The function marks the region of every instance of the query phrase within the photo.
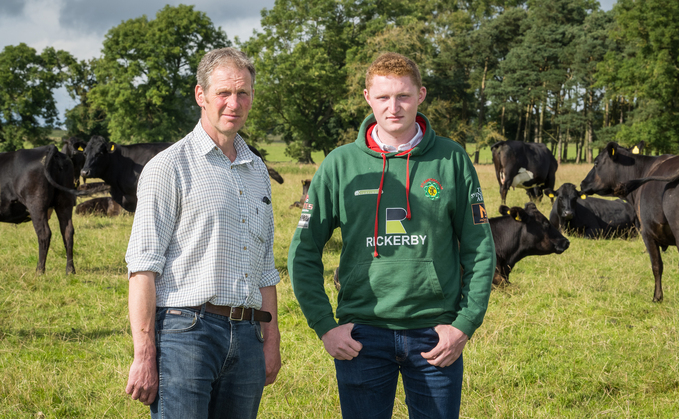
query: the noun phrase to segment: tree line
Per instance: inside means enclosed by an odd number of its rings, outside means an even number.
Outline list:
[[[627,146],[642,141],[655,153],[679,152],[679,2],[619,0],[610,12],[601,11],[597,0],[277,0],[271,10],[262,10],[261,29],[248,40],[231,42],[222,28],[216,28],[208,16],[188,5],[164,6],[152,20],[144,16],[122,22],[107,32],[99,58],[79,62],[70,53],[47,48],[40,54],[26,45],[8,46],[0,53],[0,150],[5,151],[47,143],[47,135],[58,121],[53,91],[63,85],[77,104],[65,114],[66,135],[84,138],[99,134],[122,144],[178,140],[192,129],[200,114],[194,99],[195,69],[206,50],[233,45],[245,51],[254,59],[257,71],[255,101],[243,135],[252,144],[280,137],[287,143],[286,154],[301,162],[312,163],[312,151],[328,153],[337,146],[354,140],[362,120],[370,111],[362,96],[365,68],[381,51],[396,51],[418,62],[429,97],[421,107],[436,131],[476,150],[502,139],[547,143],[558,160],[592,161],[593,150],[613,140]],[[576,154],[569,157],[567,144],[575,144]]]

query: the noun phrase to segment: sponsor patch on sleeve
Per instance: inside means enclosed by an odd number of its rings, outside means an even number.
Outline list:
[[[473,220],[475,225],[488,223],[488,216],[485,207],[484,203],[476,203],[471,205],[473,216]]]
[[[297,228],[301,228],[308,229],[310,217],[314,206],[309,203],[309,198],[307,194],[305,201],[303,205],[302,212],[298,224]]]

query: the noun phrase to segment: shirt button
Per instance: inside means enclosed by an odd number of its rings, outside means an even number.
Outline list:
[[[247,221],[244,219],[242,219],[242,223],[245,223]]]
[[[239,192],[240,195],[243,195],[243,191],[241,189]]]
[[[248,276],[247,272],[245,275],[246,279]]]
[[[243,250],[247,250],[247,246],[245,246],[244,245]]]

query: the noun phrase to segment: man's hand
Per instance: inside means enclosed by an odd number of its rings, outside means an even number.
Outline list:
[[[132,365],[130,369],[128,381],[125,391],[130,395],[133,400],[138,400],[147,406],[153,403],[158,392],[158,375],[154,349],[153,354],[149,354],[144,356],[135,357]]]
[[[431,351],[420,353],[431,365],[439,367],[446,367],[453,364],[460,356],[468,339],[467,335],[458,329],[450,325],[436,325],[435,330],[439,336],[439,342]]]
[[[275,382],[278,373],[281,367],[280,340],[280,335],[277,328],[275,333],[271,332],[266,336],[263,347],[266,369],[266,379],[265,386],[272,384]]]
[[[321,338],[324,344],[326,351],[334,358],[338,360],[350,360],[357,356],[359,352],[362,348],[362,344],[351,337],[351,332],[354,325],[353,323],[348,323],[332,329],[325,333]]]

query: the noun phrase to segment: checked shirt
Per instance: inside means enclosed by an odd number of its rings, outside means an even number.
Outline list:
[[[126,257],[129,274],[142,271],[156,272],[156,306],[161,307],[175,307],[196,306],[208,302],[217,305],[242,306],[261,309],[262,299],[259,288],[277,284],[280,279],[274,264],[273,249],[274,229],[270,182],[266,166],[250,151],[242,138],[237,134],[234,144],[237,152],[237,159],[231,163],[198,123],[192,132],[149,161],[142,172],[137,189],[138,202]]]

